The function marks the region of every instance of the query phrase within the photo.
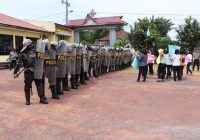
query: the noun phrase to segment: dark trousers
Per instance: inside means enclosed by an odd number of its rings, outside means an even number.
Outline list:
[[[139,66],[139,70],[138,77],[137,81],[140,81],[141,76],[143,76],[143,81],[147,80],[146,79],[147,73],[147,66]]]
[[[167,77],[165,78],[171,77],[171,75],[172,65],[166,65],[167,71]]]
[[[165,79],[166,71],[166,64],[164,64],[160,63],[158,66],[158,79]]]
[[[181,80],[180,70],[180,66],[173,66],[173,73],[174,81],[176,81],[177,76],[179,81],[180,80]]]
[[[180,66],[180,76],[182,80],[183,74],[184,66]]]
[[[195,59],[193,63],[193,72],[195,67],[196,65],[197,67],[198,72],[199,70],[199,59]]]
[[[28,69],[24,71],[24,81],[25,85],[24,86],[25,95],[30,97],[30,91],[32,87],[32,82],[34,81],[37,88],[38,95],[40,98],[41,99],[46,99],[43,88],[44,88],[43,85],[43,80],[41,79],[34,79],[34,73]]]
[[[149,74],[154,74],[153,67],[153,63],[149,63],[151,64],[148,64],[149,72]]]
[[[15,68],[16,64],[16,60],[11,60],[10,65],[10,70],[14,68]]]
[[[187,70],[186,74],[190,73],[188,72],[192,73],[191,69],[190,71],[190,67],[192,63],[193,62],[188,62],[187,66]]]

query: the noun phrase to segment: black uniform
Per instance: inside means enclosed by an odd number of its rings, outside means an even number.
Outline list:
[[[37,89],[38,95],[40,98],[40,103],[47,104],[48,104],[47,100],[44,93],[42,79],[35,79],[34,76],[34,69],[36,56],[37,57],[41,57],[41,55],[39,56],[38,55],[34,49],[27,47],[27,49],[22,52],[20,52],[18,60],[16,67],[14,71],[14,74],[17,74],[18,70],[19,71],[21,63],[23,63],[24,68],[26,68],[24,72],[24,84],[25,82],[24,88],[26,103],[26,105],[30,105],[30,95],[32,87],[32,83],[34,80]]]

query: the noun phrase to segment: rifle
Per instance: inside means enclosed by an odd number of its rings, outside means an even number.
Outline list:
[[[25,67],[24,66],[24,70],[23,68],[19,73],[14,76],[14,78],[20,77],[19,76],[20,74],[25,71],[28,67],[34,63],[34,62],[33,60],[30,64]]]

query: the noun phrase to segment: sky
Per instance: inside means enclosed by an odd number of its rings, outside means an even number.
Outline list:
[[[198,19],[200,18],[200,9],[199,11],[200,0],[67,0],[70,4],[69,10],[73,10],[73,12],[69,13],[69,19],[80,19],[85,18],[87,13],[94,9],[96,13],[95,17],[119,16],[123,16],[123,20],[127,22],[130,26],[139,18],[156,16],[154,17],[160,17],[162,16],[166,18],[171,19],[174,24],[175,22],[175,28],[179,25],[184,23],[184,18],[190,15]],[[65,5],[61,3],[61,0],[0,0],[0,12],[7,15],[21,19],[30,19],[46,21],[53,21],[61,24],[65,24]],[[175,31],[170,31],[169,36],[173,39],[175,39],[176,35]],[[129,26],[123,28],[127,31],[130,30]]]

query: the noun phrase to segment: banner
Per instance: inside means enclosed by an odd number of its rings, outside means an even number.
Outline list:
[[[182,46],[172,45],[168,45],[168,48],[170,56],[172,56],[175,52],[175,50],[179,49],[180,51],[181,47]]]

